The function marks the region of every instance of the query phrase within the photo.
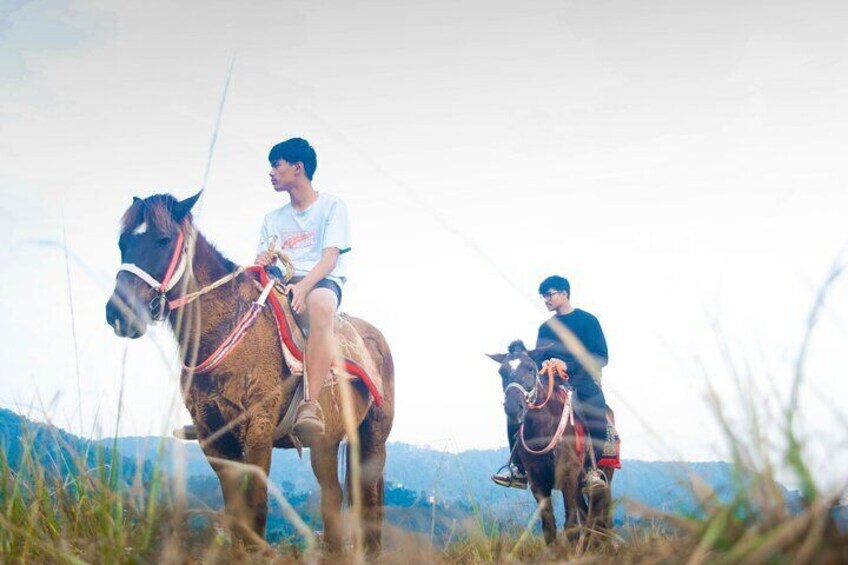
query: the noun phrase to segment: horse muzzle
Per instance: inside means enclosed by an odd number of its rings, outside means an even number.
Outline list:
[[[148,326],[152,319],[146,308],[139,306],[138,301],[124,295],[116,289],[106,305],[106,321],[113,329],[117,336],[132,339],[136,339],[144,335]]]
[[[506,413],[509,423],[514,424],[520,424],[523,420],[526,409],[526,401],[523,394],[518,389],[511,389],[505,394],[504,403],[504,412]]]

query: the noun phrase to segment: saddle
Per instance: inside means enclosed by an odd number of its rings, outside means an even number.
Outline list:
[[[612,468],[617,469],[621,468],[620,449],[620,445],[621,441],[615,426],[615,418],[614,413],[608,405],[606,407],[606,435],[602,452],[597,462],[597,468]],[[588,434],[582,421],[575,417],[574,425],[576,442],[576,450],[585,459],[587,452],[585,448]],[[572,412],[573,415],[573,408],[569,407]]]
[[[340,313],[335,318],[335,335],[344,361],[339,364],[334,362],[323,386],[332,386],[339,378],[344,377],[364,385],[376,406],[381,407],[383,399],[383,386],[380,373],[361,336],[346,314]],[[281,281],[276,281],[268,298],[278,329],[278,334],[285,362],[293,375],[303,375],[305,370],[306,333],[300,324],[305,322],[294,313]],[[287,435],[293,426],[295,410],[303,396],[303,381],[301,380],[289,409],[283,417],[275,432],[276,438]],[[255,265],[246,269],[257,276],[259,286],[265,287],[270,280],[264,269]]]

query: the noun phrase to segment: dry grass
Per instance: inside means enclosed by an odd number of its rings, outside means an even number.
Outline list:
[[[132,480],[122,479],[119,466],[110,464],[106,449],[93,454],[77,453],[63,462],[74,472],[66,479],[54,466],[33,455],[31,434],[23,437],[24,454],[14,469],[0,456],[0,558],[3,562],[62,563],[227,563],[232,562],[281,563],[318,560],[320,553],[299,542],[248,550],[230,544],[221,513],[208,512],[212,525],[191,526],[193,514],[180,511],[174,501],[181,500],[176,485],[155,473],[145,475],[139,469]],[[790,514],[775,475],[776,461],[751,451],[761,450],[728,426],[724,429],[734,455],[739,487],[729,501],[723,502],[704,484],[692,483],[702,509],[699,517],[663,514],[646,526],[624,528],[618,541],[610,540],[588,548],[575,544],[548,549],[537,535],[501,535],[496,531],[484,532],[476,519],[462,526],[467,534],[442,547],[435,546],[427,535],[386,526],[386,547],[380,563],[496,563],[572,561],[582,563],[827,563],[848,562],[848,537],[838,531],[831,512],[841,493],[822,494],[811,481],[805,487],[802,511]],[[774,459],[790,462],[800,482],[813,475],[804,465],[799,443],[788,437],[786,452],[776,454]],[[725,424],[721,410],[716,415]],[[353,562],[362,558],[352,553]]]

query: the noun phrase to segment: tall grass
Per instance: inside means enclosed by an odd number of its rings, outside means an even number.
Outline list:
[[[715,391],[711,402],[731,454],[735,478],[732,495],[721,497],[693,476],[691,486],[699,502],[699,511],[691,515],[642,512],[653,519],[640,526],[628,526],[620,533],[626,542],[603,542],[590,547],[564,544],[549,550],[535,534],[494,527],[487,530],[478,518],[464,525],[467,535],[458,536],[442,548],[424,535],[405,533],[391,536],[383,556],[383,562],[495,563],[576,560],[583,562],[672,563],[848,563],[848,537],[837,528],[832,510],[846,490],[824,491],[816,483],[797,431],[789,423],[800,418],[797,405],[780,414],[781,449],[774,449],[763,428],[774,427],[774,416],[763,409],[762,397],[751,396],[744,379],[737,377],[737,388],[743,393],[745,425],[734,422]],[[46,454],[37,451],[34,433],[26,430],[21,440],[22,450],[15,463],[8,460],[5,451],[0,449],[0,562],[100,563],[197,562],[294,562],[308,557],[299,546],[289,543],[249,554],[230,544],[220,525],[220,513],[202,512],[209,520],[200,525],[192,524],[194,515],[176,512],[179,484],[167,479],[156,465],[123,469],[119,455],[99,444],[72,445],[56,431],[52,438],[61,448]],[[776,476],[787,470],[800,489],[801,508],[793,511]],[[532,525],[536,516],[528,516],[528,525]]]

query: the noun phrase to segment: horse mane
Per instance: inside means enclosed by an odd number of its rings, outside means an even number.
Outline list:
[[[516,353],[525,352],[527,351],[526,347],[522,340],[515,340],[509,344],[508,349],[508,353],[512,354]]]
[[[157,194],[144,199],[135,199],[133,203],[124,214],[121,221],[121,235],[145,222],[151,227],[161,232],[167,232],[174,225],[173,214],[174,207],[179,201],[173,196],[169,194]],[[184,220],[190,224],[192,220],[190,212]]]
[[[175,224],[173,217],[174,207],[180,201],[171,194],[156,194],[144,199],[136,198],[133,203],[124,214],[121,220],[121,236],[144,222],[154,229],[161,232],[169,232]],[[209,260],[218,262],[225,272],[230,272],[235,269],[236,265],[222,254],[217,248],[195,229],[196,240],[205,244],[195,247],[196,257],[200,258],[206,256]],[[182,221],[183,226],[193,227],[193,218],[190,211]]]

